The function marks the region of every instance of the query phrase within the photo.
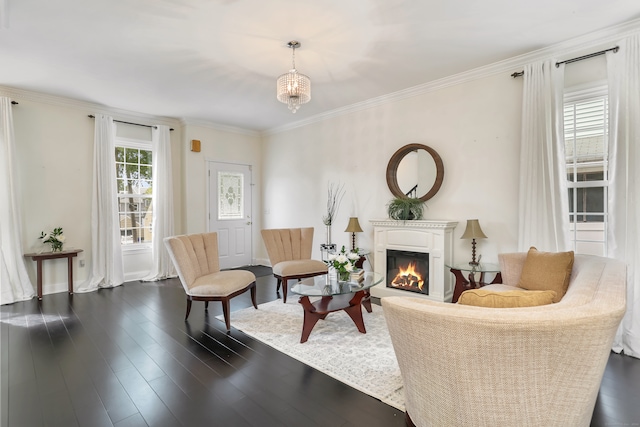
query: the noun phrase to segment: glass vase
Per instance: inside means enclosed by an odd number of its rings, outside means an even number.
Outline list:
[[[338,273],[338,278],[340,282],[348,282],[350,279],[350,274],[352,274],[348,271],[341,271],[339,272]]]

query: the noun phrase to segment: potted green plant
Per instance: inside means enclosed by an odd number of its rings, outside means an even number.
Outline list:
[[[417,198],[401,197],[397,197],[391,200],[387,206],[388,210],[388,214],[391,219],[400,220],[417,220],[422,219],[424,207],[424,202]]]

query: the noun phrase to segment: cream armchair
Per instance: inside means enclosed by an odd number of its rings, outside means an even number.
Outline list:
[[[242,270],[220,271],[219,262],[217,232],[177,236],[165,238],[164,243],[177,270],[180,280],[187,295],[187,305],[185,321],[189,318],[192,301],[204,301],[207,310],[209,301],[221,301],[226,328],[230,331],[230,299],[250,289],[253,306],[257,309],[256,300],[256,279],[254,274],[248,271]]]
[[[291,279],[297,279],[327,274],[328,268],[324,262],[311,259],[314,229],[310,227],[308,228],[274,229],[266,229],[261,231],[262,235],[268,254],[274,275],[277,280],[277,286],[276,290],[279,297],[280,284],[282,284],[283,294],[283,302],[286,303],[288,286],[287,281]]]
[[[621,262],[606,258],[583,255],[576,255],[567,292],[559,302],[542,306],[522,308],[489,308],[437,302],[409,297],[382,297],[382,304],[403,379],[408,424],[418,426],[488,426],[589,427],[600,384],[616,331],[625,311],[626,291],[626,266]],[[517,282],[526,254],[501,255],[502,269],[512,286]],[[489,285],[496,289],[507,285]]]

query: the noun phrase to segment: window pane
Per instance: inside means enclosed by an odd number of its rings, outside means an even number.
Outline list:
[[[126,164],[126,176],[131,179],[136,179],[139,177],[139,173],[138,169],[140,167],[136,164]]]
[[[244,218],[243,189],[244,173],[224,172],[220,171],[218,174],[218,191],[219,195],[218,206],[218,219],[240,219]]]
[[[140,190],[138,194],[151,195],[152,195],[152,181],[148,180],[140,180],[139,182]]]
[[[126,162],[129,163],[139,163],[139,150],[137,149],[125,148],[125,152]]]
[[[608,169],[608,107],[606,95],[601,92],[587,99],[583,98],[573,102],[564,102],[564,131],[567,174],[569,185],[568,194],[569,198],[570,224],[574,245],[574,250],[578,253],[606,255],[607,197],[606,184]]]
[[[151,165],[152,163],[152,151],[150,150],[140,150],[140,164]]]
[[[140,166],[140,177],[148,180],[152,179],[152,170],[151,166]]]
[[[119,194],[118,198],[121,244],[126,245],[152,242],[151,226],[152,216],[152,151],[141,149],[125,147],[116,147],[116,157],[117,189]]]

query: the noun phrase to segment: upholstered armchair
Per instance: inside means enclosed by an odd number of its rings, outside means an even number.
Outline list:
[[[230,299],[250,289],[253,306],[257,309],[256,300],[256,279],[253,273],[243,270],[220,271],[219,262],[217,232],[177,236],[165,238],[164,243],[177,270],[179,277],[187,296],[187,305],[185,321],[189,318],[192,301],[204,301],[207,310],[209,301],[221,301],[226,328],[230,331]]]
[[[283,302],[286,303],[288,286],[287,281],[291,279],[298,279],[320,275],[328,273],[328,267],[324,262],[311,259],[314,230],[311,226],[307,228],[275,229],[266,229],[261,231],[268,254],[274,275],[277,280],[277,293],[278,297],[281,284],[283,291]]]
[[[567,291],[559,302],[540,306],[519,308],[493,308],[437,302],[413,297],[385,297],[381,301],[404,384],[407,424],[421,427],[472,426],[588,427],[616,331],[625,312],[626,292],[626,267],[624,263],[603,257],[576,254]],[[495,289],[508,287],[518,283],[527,254],[511,254],[499,257],[506,281],[504,285],[489,285]]]

